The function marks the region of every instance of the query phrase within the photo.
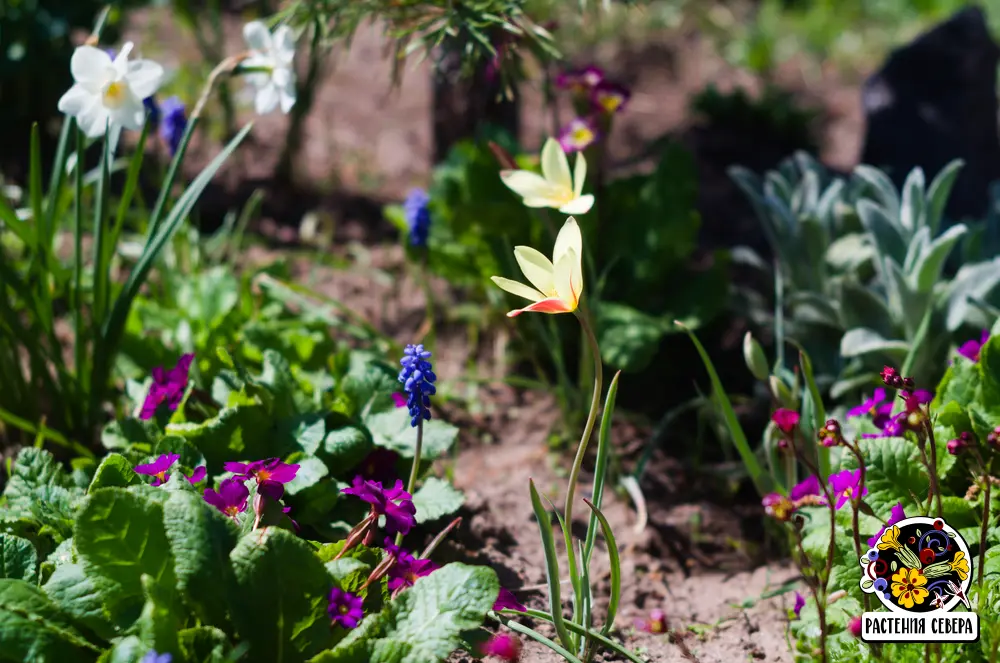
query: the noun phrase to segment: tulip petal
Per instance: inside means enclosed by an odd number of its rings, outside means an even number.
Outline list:
[[[153,95],[161,85],[164,75],[163,66],[149,60],[138,60],[128,63],[128,69],[127,80],[130,88],[139,99],[144,99]]]
[[[525,312],[536,312],[552,314],[572,312],[573,309],[568,308],[566,302],[558,298],[547,298],[532,304],[527,307],[520,309],[511,311],[507,313],[507,317],[515,317]]]
[[[270,51],[272,44],[272,38],[270,33],[263,21],[255,20],[245,25],[243,29],[243,36],[248,46],[253,50],[264,53]]]
[[[541,158],[541,167],[543,178],[560,189],[567,191],[572,191],[573,185],[567,157],[557,140],[548,137],[542,149]]]
[[[545,298],[543,294],[523,284],[503,277],[494,276],[490,278],[496,285],[505,291],[517,296],[536,302]]]
[[[74,50],[70,63],[71,73],[75,81],[93,92],[97,91],[106,78],[107,70],[113,66],[111,58],[107,52],[91,46],[80,46]]]
[[[545,199],[549,201],[554,198],[558,198],[558,188],[536,173],[523,170],[503,170],[500,174],[501,179],[506,186],[525,199]]]
[[[587,213],[592,207],[594,203],[594,195],[588,194],[575,198],[558,209],[565,214],[572,214],[574,215]]]
[[[553,263],[546,257],[535,249],[525,246],[517,246],[514,250],[514,254],[523,274],[534,287],[545,296],[555,296],[555,291],[553,276],[554,270]]]
[[[569,311],[575,310],[578,305],[578,296],[574,289],[574,270],[578,260],[574,251],[570,248],[556,264],[554,277],[555,283],[555,287],[559,297],[564,303]]]
[[[578,224],[573,217],[569,217],[560,230],[556,238],[553,250],[553,261],[556,265],[568,251],[572,249],[578,257],[582,255],[582,235]]]
[[[574,183],[574,196],[578,198],[582,195],[583,188],[586,180],[587,170],[587,164],[583,152],[578,152],[574,166],[573,185]]]

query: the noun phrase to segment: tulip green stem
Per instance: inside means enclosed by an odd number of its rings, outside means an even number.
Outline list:
[[[412,496],[418,476],[422,450],[424,422],[422,415],[418,420],[417,427],[417,436],[415,446],[413,462],[407,486],[407,491]],[[395,545],[399,546],[403,538],[403,533],[397,533],[395,541]]]
[[[581,307],[576,314],[593,355],[594,367],[594,387],[589,415],[584,430],[570,473],[564,510],[564,515],[566,526],[571,528],[573,503],[575,498],[576,486],[588,444],[593,432],[599,411],[603,386],[603,370],[600,352],[597,340],[585,310]]]

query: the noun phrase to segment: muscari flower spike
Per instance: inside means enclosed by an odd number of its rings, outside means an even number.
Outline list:
[[[161,84],[164,74],[163,66],[148,60],[128,61],[135,44],[127,41],[113,59],[107,51],[87,45],[77,47],[71,57],[70,66],[74,84],[59,100],[58,107],[61,112],[76,118],[77,124],[87,137],[96,138],[103,135],[107,128],[141,130],[146,119],[146,108],[142,101],[153,95]]]
[[[429,205],[430,199],[426,191],[416,187],[410,191],[403,205],[404,215],[409,231],[409,240],[412,247],[425,248],[427,244],[431,220]]]
[[[363,599],[359,596],[343,590],[338,587],[333,587],[329,595],[327,612],[333,624],[338,625],[349,630],[358,626],[364,616],[363,607]]]
[[[360,475],[355,477],[352,487],[342,489],[342,493],[355,496],[370,504],[372,509],[369,518],[385,515],[386,520],[385,529],[388,534],[393,535],[399,533],[406,535],[415,524],[415,507],[412,501],[412,496],[404,489],[402,481],[397,479],[394,486],[386,490],[380,482],[366,481]]]
[[[531,305],[507,313],[507,317],[514,317],[524,312],[538,312],[551,314],[575,312],[583,292],[582,237],[579,226],[571,216],[564,224],[555,241],[552,261],[535,249],[525,246],[515,246],[514,255],[525,277],[535,287],[530,287],[507,278],[496,276],[491,277],[495,284],[507,292],[532,301]]]
[[[163,119],[159,129],[159,134],[168,148],[172,157],[177,151],[188,124],[184,103],[176,96],[171,96],[164,101],[161,106]]]
[[[523,204],[530,208],[548,207],[557,209],[564,214],[585,214],[592,208],[595,200],[593,194],[582,194],[586,179],[587,167],[586,161],[582,153],[577,153],[574,170],[571,174],[567,156],[557,139],[547,138],[541,153],[541,175],[528,170],[502,170],[499,175],[506,186],[523,198]]]
[[[559,145],[565,153],[581,152],[597,141],[599,137],[599,130],[593,118],[578,118],[573,119],[563,128],[558,138]]]
[[[249,491],[246,487],[242,478],[238,477],[230,477],[221,483],[218,491],[206,488],[203,495],[206,502],[214,506],[223,514],[235,520],[237,515],[246,511],[249,495]]]
[[[194,358],[194,354],[183,354],[173,369],[166,370],[162,367],[157,367],[152,370],[153,382],[145,399],[138,418],[145,420],[151,419],[160,405],[164,404],[172,411],[176,410],[182,399],[188,382],[190,366]]]
[[[520,639],[509,633],[497,633],[479,647],[481,656],[486,657],[495,657],[507,663],[517,663],[520,659],[522,645]]]
[[[140,661],[140,663],[172,663],[172,655],[168,653],[159,654],[154,650],[150,650]]]
[[[408,344],[404,350],[404,355],[400,361],[402,367],[398,377],[398,381],[404,384],[404,389],[408,395],[407,405],[411,419],[411,426],[415,427],[423,420],[430,420],[430,397],[436,393],[435,383],[436,377],[429,360],[432,353],[424,349],[422,344]]]

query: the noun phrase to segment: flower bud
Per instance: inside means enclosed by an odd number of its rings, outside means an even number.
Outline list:
[[[860,638],[862,631],[862,625],[861,618],[856,616],[851,618],[848,623],[848,631],[856,638]]]
[[[901,377],[902,388],[909,390],[913,390],[915,387],[915,380],[911,377]]]
[[[991,431],[987,436],[986,441],[991,448],[996,451],[1000,451],[1000,425]]]
[[[794,403],[791,392],[787,386],[776,375],[771,375],[769,379],[769,384],[772,395],[778,402],[781,407],[790,409],[794,407]]]
[[[961,439],[952,439],[947,442],[947,450],[950,455],[958,455],[965,451],[968,445],[968,443]]]
[[[749,331],[744,335],[743,346],[743,353],[746,365],[753,376],[757,379],[763,381],[767,380],[769,376],[769,371],[766,357],[760,344],[753,337]]]
[[[895,368],[889,366],[885,366],[880,373],[880,375],[884,384],[889,387],[898,389],[904,387],[904,381]]]
[[[818,432],[817,437],[823,446],[832,447],[840,445],[844,443],[841,426],[836,419],[829,419],[824,426]]]

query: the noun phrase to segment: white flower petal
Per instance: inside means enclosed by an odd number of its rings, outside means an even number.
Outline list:
[[[98,99],[94,99],[92,103],[87,106],[76,116],[77,124],[83,132],[88,138],[96,138],[104,134],[110,117],[108,110],[102,105]]]
[[[269,69],[273,69],[275,64],[273,59],[263,54],[253,54],[242,60],[240,64],[240,68],[245,69],[256,68]],[[255,72],[251,74],[243,74],[247,78],[254,76],[259,76],[263,75],[269,78],[270,76],[261,72]]]
[[[273,111],[278,105],[280,101],[280,94],[277,86],[270,82],[268,85],[263,86],[258,89],[255,99],[255,107],[257,114],[264,115]]]
[[[494,283],[502,289],[510,293],[524,298],[534,302],[540,301],[545,298],[542,294],[527,286],[518,282],[498,276],[490,277]]]
[[[586,179],[587,169],[587,164],[583,152],[578,152],[574,166],[574,172],[573,176],[574,186],[574,196],[579,197],[581,196]]]
[[[132,130],[141,130],[145,122],[145,109],[141,99],[130,93],[120,107],[110,112],[112,122],[116,125]]]
[[[243,29],[243,35],[246,42],[250,49],[262,53],[266,53],[270,51],[272,47],[272,37],[265,24],[261,21],[257,20],[246,24]]]
[[[555,241],[553,252],[553,262],[557,264],[571,249],[578,257],[582,255],[582,235],[578,224],[574,218],[570,217],[566,221],[560,230]]]
[[[533,248],[525,246],[516,246],[514,250],[514,256],[523,274],[534,287],[545,296],[550,297],[555,294],[553,278],[553,264],[548,258]]]
[[[93,89],[103,84],[110,68],[112,67],[112,61],[108,53],[100,49],[90,46],[81,46],[76,48],[71,58],[70,66],[72,75],[75,81],[88,87],[88,89]]]
[[[558,198],[558,189],[538,174],[523,170],[503,170],[500,174],[501,179],[506,186],[523,198],[542,199],[549,199]]]
[[[280,92],[280,108],[284,114],[288,114],[294,106],[296,99],[294,84],[290,92],[286,89],[282,89]]]
[[[576,254],[571,249],[556,263],[555,267],[554,278],[555,288],[559,298],[566,303],[570,310],[575,310],[578,305],[578,295],[574,288],[574,279],[573,275],[574,267],[578,261]]]
[[[542,208],[547,207],[556,208],[559,206],[560,202],[551,198],[538,198],[533,197],[529,198],[524,198],[522,203],[525,207],[532,208]]]
[[[587,213],[593,206],[595,200],[593,194],[586,194],[572,200],[559,208],[559,211],[565,214],[579,215]]]
[[[138,60],[129,63],[126,79],[130,88],[137,97],[144,99],[154,94],[162,83],[164,75],[164,68],[157,63],[149,60]]]
[[[272,44],[274,54],[277,59],[284,64],[290,64],[294,59],[296,43],[294,34],[291,28],[286,25],[282,25],[274,32]]]
[[[75,116],[79,114],[91,103],[97,101],[97,97],[80,84],[75,84],[61,97],[58,103],[58,108],[60,112],[68,115]]]
[[[557,140],[548,137],[542,149],[541,158],[541,168],[544,178],[553,184],[568,191],[573,190],[573,183],[570,173],[568,161],[566,156]]]
[[[129,63],[128,58],[134,47],[134,43],[130,41],[125,43],[117,54],[113,63],[114,69],[119,77],[124,77],[128,72]]]

